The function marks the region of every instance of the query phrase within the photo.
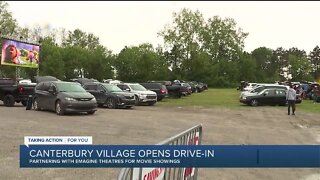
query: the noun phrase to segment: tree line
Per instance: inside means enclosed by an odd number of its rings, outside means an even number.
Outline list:
[[[157,35],[164,39],[164,45],[156,47],[149,43],[145,43],[134,46],[124,47],[117,55],[100,43],[99,37],[91,33],[87,33],[79,29],[68,31],[64,29],[52,29],[48,27],[20,27],[17,21],[9,10],[6,2],[0,1],[0,28],[1,36],[22,37],[33,42],[41,42],[39,73],[43,75],[51,75],[63,80],[68,80],[79,77],[93,78],[100,81],[111,78],[129,82],[143,82],[151,80],[172,80],[177,79],[202,81],[213,87],[230,87],[238,85],[239,81],[245,80],[252,82],[271,82],[288,80],[295,81],[314,81],[320,77],[320,49],[318,45],[309,53],[294,47],[287,49],[280,47],[274,50],[266,47],[259,47],[251,52],[244,52],[244,40],[250,34],[237,27],[234,19],[214,16],[206,20],[200,11],[193,11],[187,8],[173,14],[172,22],[166,25]],[[0,66],[0,77],[15,77],[15,67]],[[32,79],[37,73],[36,69],[20,68],[21,77]]]

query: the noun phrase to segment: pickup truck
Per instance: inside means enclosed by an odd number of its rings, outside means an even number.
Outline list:
[[[13,107],[16,102],[19,103],[21,102],[25,107],[29,96],[34,94],[34,89],[36,85],[35,83],[30,83],[20,82],[13,79],[7,78],[0,78],[0,100],[3,101],[4,105],[8,107]]]

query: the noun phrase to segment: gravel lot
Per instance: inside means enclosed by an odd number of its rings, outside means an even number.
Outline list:
[[[23,143],[23,136],[93,136],[93,144],[155,144],[167,138],[193,126],[199,124],[203,125],[203,144],[316,144],[320,143],[320,121],[319,114],[306,113],[297,111],[296,116],[288,116],[285,107],[244,107],[237,109],[191,107],[161,107],[156,105],[152,107],[140,106],[128,110],[124,109],[100,109],[93,115],[76,115],[58,116],[54,113],[42,111],[27,111],[21,106],[11,108],[0,106],[0,145],[0,179],[24,179],[37,180],[50,179],[59,180],[88,179],[92,180],[97,179],[116,179],[120,169],[96,168],[82,169],[70,168],[66,169],[60,168],[29,168],[19,168],[19,145]],[[247,168],[232,169],[225,168],[199,169],[199,180],[224,179],[269,179],[303,179],[307,180],[320,179],[320,170],[307,168],[299,169],[279,169],[273,168],[269,169]]]

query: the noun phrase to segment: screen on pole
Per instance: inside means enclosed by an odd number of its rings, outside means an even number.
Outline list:
[[[28,43],[10,39],[2,38],[1,40],[2,50],[1,61],[1,65],[17,66],[20,67],[38,68],[40,60],[39,59],[40,46],[35,44]]]

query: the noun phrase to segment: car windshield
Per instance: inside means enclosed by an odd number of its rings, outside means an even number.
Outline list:
[[[60,92],[87,92],[77,83],[57,83],[56,86],[57,86],[57,90]]]
[[[146,90],[142,85],[138,84],[134,84],[132,85],[128,85],[133,89],[131,90],[140,91],[146,91]]]
[[[106,91],[113,92],[122,92],[122,90],[118,87],[116,85],[108,84],[103,84],[103,86],[108,90]]]

